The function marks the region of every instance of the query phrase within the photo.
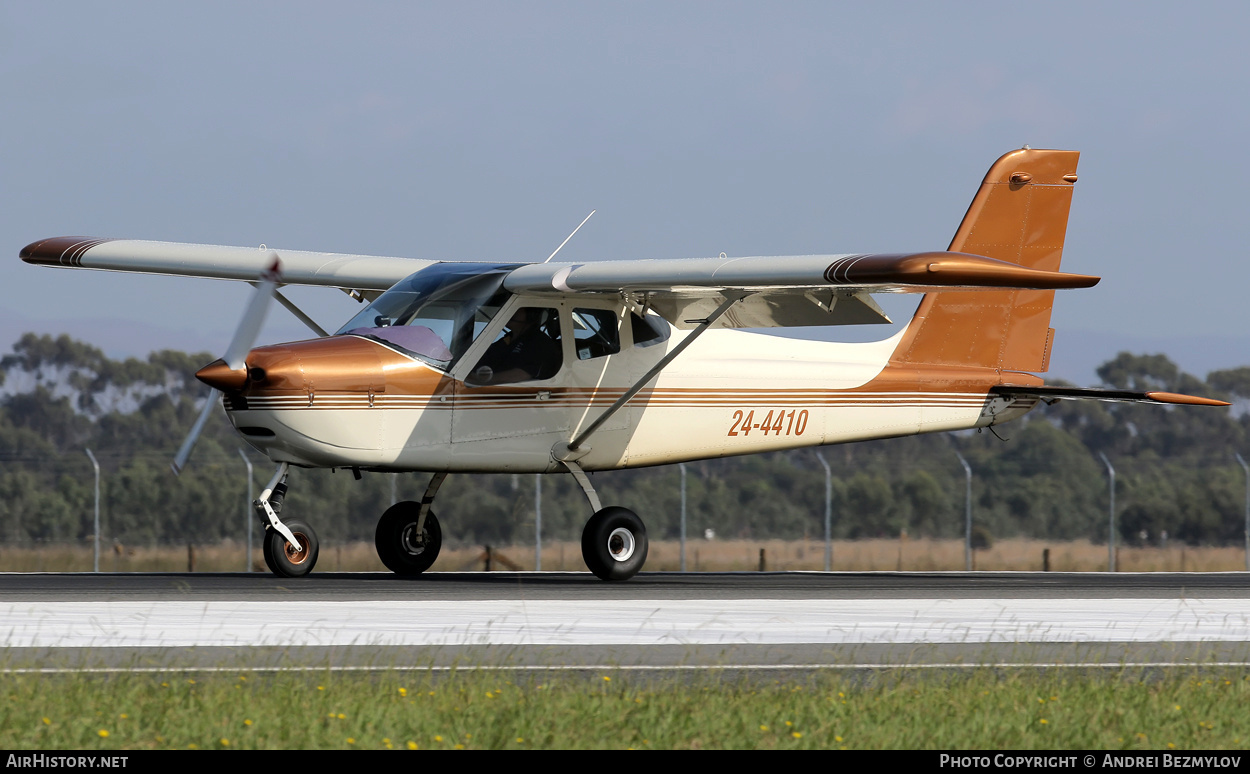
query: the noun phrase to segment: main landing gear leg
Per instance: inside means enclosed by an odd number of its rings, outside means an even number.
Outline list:
[[[375,547],[379,557],[385,566],[400,576],[411,577],[419,575],[431,567],[440,552],[442,539],[440,525],[430,506],[447,475],[446,471],[433,474],[420,503],[408,501],[397,503],[389,508],[380,518],[375,533]]]
[[[622,581],[631,578],[641,570],[648,554],[648,540],[644,524],[637,514],[626,508],[615,506],[604,508],[587,475],[575,461],[562,459],[561,463],[568,469],[583,490],[594,512],[585,525],[582,536],[582,551],[584,561],[593,574],[605,581]]]
[[[281,463],[277,471],[257,500],[253,504],[265,530],[262,542],[263,553],[266,565],[274,574],[283,577],[300,577],[309,573],[314,567],[318,557],[319,544],[315,533],[309,525],[302,520],[292,519],[285,523],[278,518],[287,490],[286,480],[289,469],[288,463]]]

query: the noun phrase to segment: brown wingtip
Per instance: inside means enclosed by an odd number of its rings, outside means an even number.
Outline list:
[[[1186,405],[1195,405],[1219,407],[1226,407],[1232,405],[1228,402],[1209,398],[1166,392],[1147,392],[1146,396],[1152,400],[1163,403]]]
[[[74,267],[80,266],[83,255],[93,247],[114,240],[110,239],[75,236],[63,236],[44,239],[29,244],[21,249],[19,256],[23,261],[35,265]]]

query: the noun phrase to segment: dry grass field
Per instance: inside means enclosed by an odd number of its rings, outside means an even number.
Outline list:
[[[819,541],[690,540],[687,545],[687,571],[758,571],[763,550],[765,570],[821,570],[824,566],[824,544]],[[963,541],[925,539],[838,541],[832,546],[834,571],[935,571],[964,569]],[[226,542],[214,545],[187,547],[133,547],[113,545],[103,546],[99,569],[106,572],[237,572],[243,570],[245,549],[238,543]],[[1050,571],[1106,571],[1107,547],[1083,541],[1061,542],[1015,539],[996,541],[990,549],[975,552],[975,570],[1042,571],[1044,553],[1048,549]],[[1120,547],[1117,559],[1119,571],[1244,571],[1246,558],[1241,547],[1197,547],[1176,545],[1167,547]],[[91,545],[67,545],[7,547],[0,543],[0,572],[79,572],[92,570]],[[317,566],[318,571],[384,571],[370,542],[323,546]],[[579,543],[558,541],[543,545],[542,569],[548,571],[584,571]],[[483,546],[447,546],[432,571],[483,570],[485,565]],[[532,544],[492,548],[492,570],[534,570],[534,550]],[[680,568],[680,547],[676,541],[652,542],[646,570],[675,571]],[[264,572],[259,546],[254,551],[252,569]]]

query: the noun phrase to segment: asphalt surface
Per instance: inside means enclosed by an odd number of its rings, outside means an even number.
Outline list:
[[[275,619],[283,614],[283,602],[411,603],[412,615],[420,615],[422,602],[482,604],[507,601],[600,602],[609,614],[613,603],[695,599],[714,612],[718,601],[778,600],[778,610],[822,600],[881,601],[884,610],[899,600],[1024,600],[1011,604],[1028,606],[1028,600],[1155,600],[1172,605],[1189,600],[1219,600],[1223,608],[1250,614],[1250,573],[962,573],[644,573],[625,583],[603,583],[587,573],[433,573],[412,580],[371,573],[316,573],[302,579],[281,579],[265,574],[224,573],[174,574],[0,574],[0,603],[32,605],[95,602],[123,605],[181,603],[272,603]],[[0,651],[0,669],[13,670],[450,670],[471,668],[592,675],[608,670],[638,674],[717,670],[779,679],[830,670],[1024,668],[1141,669],[1195,665],[1250,665],[1250,627],[1243,638],[1204,641],[948,642],[817,643],[511,644],[454,644],[391,646],[367,644],[229,647],[11,647]]]
[[[676,599],[726,600],[739,599],[965,599],[1160,598],[1250,599],[1250,573],[1044,573],[1040,572],[828,573],[809,572],[671,573],[643,573],[624,583],[604,583],[588,573],[432,573],[406,580],[387,573],[314,573],[301,579],[281,579],[265,573],[0,573],[0,601],[75,600],[207,600],[224,601],[282,599],[341,601],[396,600],[653,600]]]

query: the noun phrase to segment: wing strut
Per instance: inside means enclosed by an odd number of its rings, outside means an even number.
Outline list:
[[[750,294],[745,292],[733,292],[706,319],[685,321],[689,323],[698,322],[697,327],[648,371],[615,402],[567,444],[557,444],[553,449],[553,456],[557,461],[574,460],[581,456],[578,452],[582,444],[647,384],[652,379],[666,367],[719,318],[729,310],[736,302]]]
[[[328,337],[330,334],[322,328],[296,305],[277,290],[275,288],[274,295],[275,299],[298,319],[320,337]],[[255,282],[249,282],[254,287],[259,287],[259,283]]]

